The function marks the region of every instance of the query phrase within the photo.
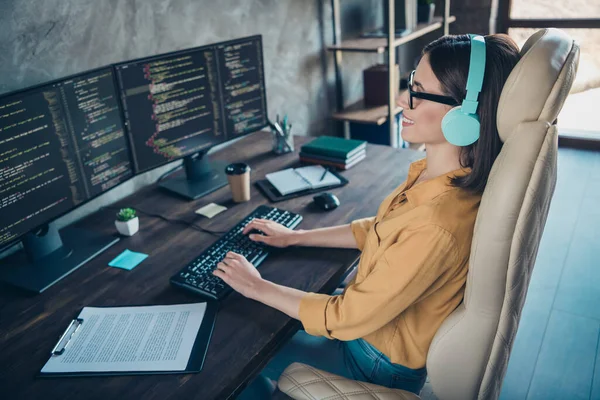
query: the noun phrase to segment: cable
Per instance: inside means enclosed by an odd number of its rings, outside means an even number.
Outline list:
[[[202,227],[192,222],[189,222],[182,219],[170,218],[164,216],[160,214],[152,213],[142,210],[138,208],[133,208],[137,211],[148,216],[161,219],[167,222],[172,223],[177,223],[185,225],[202,232],[210,234],[219,237],[228,232],[226,231],[213,231]],[[116,210],[121,209],[120,207],[110,206],[104,206],[100,209],[106,208],[107,209],[114,209]]]
[[[198,225],[193,222],[189,222],[185,220],[181,219],[171,218],[166,217],[160,214],[156,214],[147,212],[136,207],[135,210],[149,216],[158,218],[171,223],[178,223],[186,225],[195,229],[199,231],[211,234],[219,237],[228,231],[213,231],[202,227]]]

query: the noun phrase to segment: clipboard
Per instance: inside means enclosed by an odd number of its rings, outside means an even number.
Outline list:
[[[119,376],[142,375],[157,375],[198,373],[202,370],[210,341],[213,331],[218,309],[218,302],[206,302],[206,309],[199,329],[192,347],[187,366],[184,370],[174,370],[162,371],[158,370],[138,371],[113,371],[91,372],[87,371],[81,372],[38,372],[36,377],[41,378],[82,377],[103,376]],[[49,355],[63,355],[73,334],[86,322],[80,318],[75,318],[71,322],[58,341]],[[131,306],[97,307],[98,308],[108,308],[131,307]]]
[[[340,180],[339,184],[322,187],[294,192],[284,196],[266,179],[259,180],[255,182],[255,186],[272,202],[278,202],[328,190],[335,188],[344,186],[350,182],[337,172],[329,169],[328,172],[336,176]]]

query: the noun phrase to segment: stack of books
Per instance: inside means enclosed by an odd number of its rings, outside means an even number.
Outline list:
[[[302,163],[307,164],[317,164],[342,170],[346,170],[352,167],[361,161],[366,157],[366,141],[338,138],[340,137],[321,136],[302,146],[299,156]]]

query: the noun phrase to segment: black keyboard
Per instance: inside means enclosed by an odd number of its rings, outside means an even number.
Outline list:
[[[242,233],[243,229],[252,219],[257,218],[273,220],[293,230],[302,220],[302,216],[276,208],[261,205],[230,230],[170,279],[171,284],[193,292],[208,300],[220,300],[231,292],[232,288],[219,278],[211,273],[230,250],[242,255],[256,267],[266,258],[271,248],[265,244],[254,242]]]

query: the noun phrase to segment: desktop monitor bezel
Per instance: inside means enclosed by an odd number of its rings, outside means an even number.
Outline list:
[[[132,149],[128,139],[124,124],[122,107],[119,99],[119,89],[116,78],[115,72],[111,64],[96,68],[38,84],[6,93],[0,95],[0,102],[11,96],[26,94],[29,92],[39,90],[49,86],[53,86],[59,83],[69,80],[103,71],[110,71],[112,74],[113,87],[117,98],[117,104],[121,125],[124,131],[126,146],[127,144],[127,152],[131,166],[131,175],[121,182],[109,189],[99,193],[80,203],[75,205],[67,210],[44,220],[44,221],[33,228],[22,233],[18,236],[0,245],[0,254],[19,243],[29,233],[38,231],[44,227],[76,209],[81,207],[103,195],[119,187],[137,175],[134,168]]]
[[[126,132],[132,159],[132,163],[134,167],[135,175],[141,174],[194,155],[200,153],[206,154],[212,148],[241,138],[261,130],[269,126],[266,83],[266,78],[264,68],[264,47],[262,38],[262,34],[253,35],[194,47],[130,60],[123,62],[112,64],[114,71],[114,76],[119,92],[120,109],[122,113],[122,118]],[[262,79],[264,84],[262,88],[264,101],[263,104],[265,115],[265,124],[252,130],[228,139],[212,143],[201,150],[192,152],[154,165],[148,168],[139,169],[136,157],[136,149],[133,140],[133,134],[130,129],[125,113],[125,100],[122,95],[122,89],[118,72],[118,68],[135,63],[154,61],[170,57],[201,51],[206,48],[232,44],[247,41],[254,40],[258,38],[261,48],[260,55]]]

